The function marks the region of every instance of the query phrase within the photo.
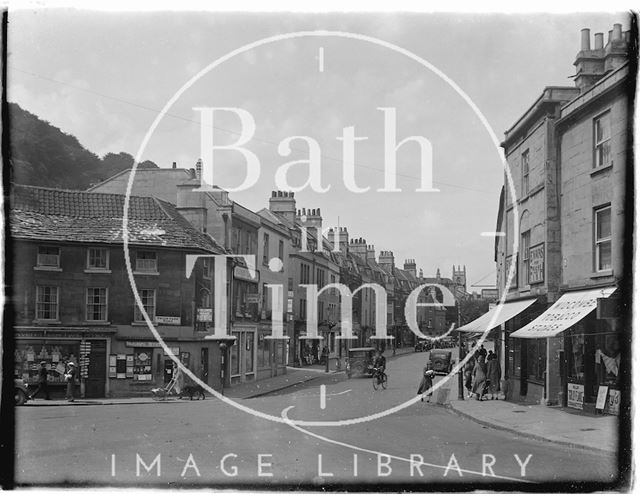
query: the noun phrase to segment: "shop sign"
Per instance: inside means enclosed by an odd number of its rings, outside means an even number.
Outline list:
[[[529,284],[540,283],[544,282],[544,243],[531,247],[529,250]]]
[[[608,394],[608,398],[604,412],[613,415],[619,415],[619,411],[621,395],[620,390],[610,389]]]
[[[246,302],[249,304],[257,304],[259,301],[259,295],[256,293],[251,293],[246,295]]]
[[[197,321],[200,322],[209,322],[213,321],[213,309],[211,308],[198,308],[197,311]]]
[[[158,325],[181,325],[181,319],[180,317],[168,316],[157,316],[156,315],[155,320]]]
[[[247,268],[242,266],[236,266],[234,269],[234,278],[246,281],[254,282],[259,281],[259,272],[254,270],[254,276],[251,275],[251,271]]]
[[[607,386],[599,386],[597,398],[595,408],[598,409],[603,410],[605,406],[608,388]]]
[[[568,402],[567,400],[568,407],[574,408],[582,410],[583,409],[584,393],[584,386],[579,384],[569,383],[567,385],[567,392]]]
[[[161,347],[160,343],[156,341],[126,341],[125,344],[126,347],[147,348],[152,348]]]
[[[165,352],[162,353],[166,356],[170,356],[172,355],[178,357],[179,357],[180,353],[179,347],[169,347],[170,354],[168,354]]]

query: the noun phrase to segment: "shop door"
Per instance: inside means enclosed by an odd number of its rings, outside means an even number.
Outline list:
[[[106,366],[106,340],[91,340],[91,350],[89,355],[88,376],[85,382],[85,398],[105,398]]]
[[[205,384],[209,384],[208,378],[209,368],[209,348],[201,348],[201,363],[200,361],[201,369],[201,376],[200,374],[201,379]]]

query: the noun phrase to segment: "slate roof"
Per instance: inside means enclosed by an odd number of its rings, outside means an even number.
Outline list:
[[[19,185],[13,185],[10,198],[10,229],[12,238],[69,242],[122,244],[125,195],[84,192]],[[224,249],[209,235],[198,231],[181,215],[172,204],[152,197],[139,197],[131,196],[128,211],[128,235],[130,244],[206,251],[217,254],[224,253]]]

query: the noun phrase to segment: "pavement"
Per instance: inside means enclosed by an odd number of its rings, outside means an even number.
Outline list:
[[[449,402],[450,409],[458,414],[488,427],[512,432],[521,436],[586,449],[611,453],[617,452],[618,426],[618,417],[608,415],[586,415],[570,409],[540,405],[526,405],[500,400],[479,401],[475,400],[459,400],[455,398]]]
[[[617,452],[618,418],[610,415],[589,415],[568,409],[539,405],[527,405],[500,400],[457,400],[457,379],[451,379],[449,383],[450,393],[445,406],[458,415],[487,427],[510,432],[521,436],[589,450],[611,453]],[[328,374],[323,366],[315,365],[301,368],[287,367],[287,373],[259,381],[240,384],[225,390],[225,396],[235,399],[248,399],[266,396],[293,389],[346,379],[343,371],[335,370],[335,364]],[[38,399],[27,402],[26,407],[43,406],[133,405],[160,403],[168,404],[187,403],[191,400],[180,400],[174,397],[158,402],[149,397],[133,398],[77,399],[73,402],[62,400],[46,400]],[[396,355],[392,356],[390,351],[385,352],[389,361],[408,354],[414,354],[413,348],[403,348],[396,351]]]

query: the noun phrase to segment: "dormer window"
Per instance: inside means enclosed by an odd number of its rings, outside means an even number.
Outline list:
[[[38,246],[37,262],[37,266],[45,268],[60,268],[60,250],[58,247],[44,246]]]

